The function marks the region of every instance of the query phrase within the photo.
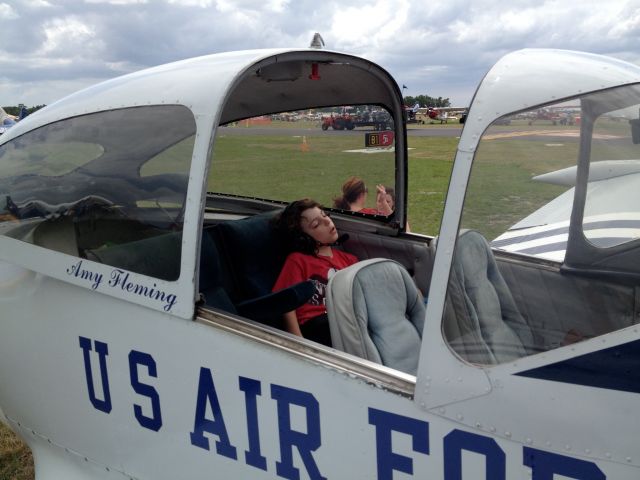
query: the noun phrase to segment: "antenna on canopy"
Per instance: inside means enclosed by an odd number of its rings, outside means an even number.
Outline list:
[[[317,31],[314,35],[309,47],[312,48],[318,49],[322,49],[325,45],[325,43],[322,37]]]

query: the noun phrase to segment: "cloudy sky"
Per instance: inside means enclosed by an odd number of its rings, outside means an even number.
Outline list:
[[[379,63],[391,73],[400,85],[406,85],[405,95],[425,94],[450,98],[453,105],[468,105],[477,84],[493,63],[507,52],[527,47],[545,47],[581,50],[609,55],[640,65],[640,0],[367,0],[64,0],[0,0],[0,106],[47,104],[83,87],[143,68],[203,54],[242,49],[308,46],[314,32],[322,33],[327,48],[359,55]]]

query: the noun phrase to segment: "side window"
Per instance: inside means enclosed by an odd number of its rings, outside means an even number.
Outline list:
[[[640,105],[636,104],[619,110],[608,111],[598,116],[594,124],[594,130],[591,144],[589,176],[583,221],[583,233],[591,244],[600,248],[612,247],[640,238],[640,191],[638,187],[640,179],[640,145],[633,143],[630,120],[640,127],[638,121]],[[623,97],[630,92],[626,89],[619,89],[618,94]]]
[[[638,117],[640,88],[633,86],[600,92],[500,119],[483,134],[475,159],[467,192],[448,288],[443,327],[449,346],[465,360],[479,364],[496,364],[571,344],[632,325],[638,317],[634,285],[617,277],[611,268],[599,275],[593,269],[588,276],[559,270],[569,248],[581,244],[580,235],[598,249],[606,249],[639,238],[640,202],[637,185],[639,146],[633,143],[631,126]],[[589,172],[582,224],[572,224],[572,211],[582,205],[580,190],[576,194],[577,166],[589,163]],[[589,265],[588,250],[576,248],[584,258],[584,265]]]
[[[327,207],[373,215],[389,216],[393,210],[386,210],[377,203],[376,185],[383,185],[389,195],[388,202],[392,209],[395,183],[395,143],[392,118],[386,110],[376,106],[366,105],[357,107],[346,106],[281,113],[274,115],[250,118],[220,127],[218,131],[208,191],[212,193],[287,202],[304,197],[313,198]]]
[[[0,234],[64,253],[167,280],[176,280],[179,275],[183,212],[196,123],[190,111],[181,106],[152,106],[103,112],[76,117],[44,126],[0,146]],[[164,262],[152,261],[151,256],[166,258]]]
[[[573,188],[574,179],[561,176],[565,168],[575,167],[578,156],[580,131],[579,102],[574,101],[524,112],[500,119],[487,129],[480,142],[467,192],[461,227],[479,231],[495,248],[556,261],[563,261],[568,231],[568,225],[573,199]]]

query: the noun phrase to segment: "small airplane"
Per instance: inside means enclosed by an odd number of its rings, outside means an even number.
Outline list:
[[[638,159],[639,122],[611,122],[608,113],[640,105],[640,67],[603,56],[559,50],[530,49],[509,53],[492,67],[478,87],[459,141],[439,231],[427,236],[407,232],[409,159],[401,89],[383,67],[356,56],[314,48],[228,52],[159,66],[96,85],[58,101],[13,126],[0,140],[0,418],[33,449],[36,478],[145,479],[185,478],[390,479],[394,478],[580,480],[637,479],[640,473],[638,400],[640,240],[635,232],[601,245],[586,227],[600,182],[614,190],[616,180],[636,183],[636,163],[602,164]],[[272,219],[294,198],[312,196],[327,204],[346,178],[355,174],[395,188],[395,209],[390,217],[330,208],[344,248],[362,261],[335,273],[326,288],[333,348],[284,332],[278,324],[281,314],[312,298],[304,287],[270,291],[287,253],[272,227]],[[254,132],[240,121],[279,113],[348,105],[375,105],[388,111],[393,120],[394,148],[371,154],[351,150],[353,135],[327,135],[299,150],[299,139],[283,126]],[[562,260],[490,247],[489,241],[555,200],[564,204],[568,233]],[[494,129],[496,121],[562,101],[580,106],[581,125],[552,130],[535,125],[523,132]],[[633,214],[639,202],[609,202],[606,216]],[[562,185],[530,180],[551,172]]]
[[[404,107],[406,117],[406,121],[408,124],[413,123],[418,123],[418,121],[416,117],[416,115],[420,107],[419,103],[415,103],[413,107],[406,105]]]
[[[464,119],[466,116],[468,108],[464,107],[428,107],[424,108],[419,108],[416,113],[416,118],[423,123],[430,121],[439,121],[441,124],[446,123],[450,120],[455,120],[464,123]]]
[[[587,188],[586,204],[590,208],[583,218],[582,227],[587,240],[601,248],[609,248],[632,241],[640,236],[640,192],[637,187],[640,182],[640,160],[634,158],[621,160],[599,160],[591,163]],[[511,227],[504,233],[491,242],[492,246],[506,251],[526,254],[555,261],[562,262],[565,257],[571,221],[572,203],[575,192],[577,170],[575,166],[532,177],[532,181],[568,187],[567,191],[563,193]]]
[[[4,134],[4,133],[16,123],[16,118],[13,116],[6,113],[4,109],[0,106],[0,135]]]
[[[20,112],[18,116],[9,115],[1,106],[0,108],[0,136],[4,133],[10,128],[28,115],[27,110],[25,106],[21,104],[20,107]]]

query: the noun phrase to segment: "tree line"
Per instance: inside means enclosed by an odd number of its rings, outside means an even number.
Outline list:
[[[420,95],[416,96],[404,96],[404,104],[408,106],[413,106],[418,103],[420,107],[447,107],[451,106],[450,99],[448,98],[437,97],[437,98],[426,95]]]
[[[422,94],[424,95],[410,96],[404,96],[404,104],[408,106],[414,106],[417,102],[420,107],[447,107],[451,106],[450,99],[448,98],[437,97],[437,98]],[[16,106],[6,106],[2,107],[8,115],[19,116],[21,105]],[[46,106],[45,104],[31,107],[26,107],[28,115]]]
[[[6,106],[2,107],[7,114],[15,116],[18,116],[20,112],[22,105],[17,105],[19,106]],[[28,114],[30,114],[46,106],[47,105],[36,105],[38,106],[28,107],[25,106]]]

